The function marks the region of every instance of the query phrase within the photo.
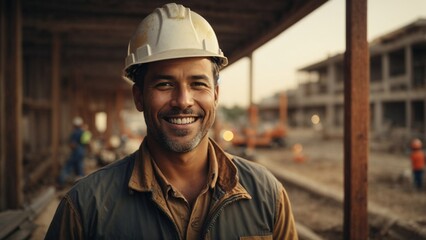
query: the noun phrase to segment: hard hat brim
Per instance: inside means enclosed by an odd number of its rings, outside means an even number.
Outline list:
[[[142,59],[137,59],[133,53],[126,57],[126,66],[123,71],[126,78],[127,78],[132,74],[134,67],[138,66],[142,64],[168,60],[174,59],[185,58],[201,57],[212,58],[219,58],[219,67],[222,68],[228,65],[228,58],[220,54],[215,54],[204,51],[206,50],[194,49],[180,49],[176,50],[171,50],[146,57]]]
[[[129,68],[136,65],[153,62],[166,60],[183,58],[200,57],[212,57],[220,59],[220,67],[222,68],[228,64],[228,59],[222,55],[218,54],[209,53],[204,50],[196,49],[174,49],[176,50],[171,50],[159,53],[154,54],[150,56],[146,56],[141,59],[139,59],[132,53],[126,57],[126,66],[123,72],[127,73]]]

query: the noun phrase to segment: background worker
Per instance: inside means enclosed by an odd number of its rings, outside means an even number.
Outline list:
[[[86,151],[86,147],[90,139],[87,139],[87,136],[84,136],[83,121],[81,117],[75,117],[73,120],[73,130],[70,135],[69,140],[70,154],[63,167],[60,173],[58,181],[60,188],[64,186],[67,180],[71,173],[73,173],[78,177],[84,176],[84,160]]]
[[[134,82],[133,95],[136,108],[144,114],[148,132],[138,151],[123,159],[115,162],[80,180],[62,199],[49,228],[46,239],[204,239],[239,239],[243,238],[270,239],[298,239],[289,200],[281,183],[262,166],[224,152],[207,134],[214,122],[219,94],[219,69],[227,64],[227,59],[220,50],[214,31],[205,19],[181,5],[168,4],[156,10],[145,18],[130,41],[126,60],[125,75]]]
[[[422,148],[422,144],[421,140],[416,138],[411,141],[411,153],[410,157],[411,161],[413,175],[414,185],[418,190],[422,190],[423,188],[423,184],[425,161],[425,154]]]

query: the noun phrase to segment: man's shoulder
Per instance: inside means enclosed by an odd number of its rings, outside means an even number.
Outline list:
[[[231,158],[233,162],[237,167],[240,171],[246,171],[259,173],[268,174],[270,173],[268,169],[262,165],[258,163],[251,161],[239,156],[233,155]]]
[[[96,191],[96,189],[109,188],[123,184],[127,184],[129,178],[133,168],[135,156],[135,153],[127,156],[110,164],[105,166],[86,176],[77,181],[73,187],[70,192],[81,192]]]
[[[233,160],[234,164],[237,166],[238,172],[239,182],[247,191],[251,196],[254,196],[254,199],[259,199],[256,201],[262,201],[268,202],[272,205],[278,201],[282,189],[283,189],[282,185],[279,181],[267,168],[260,164],[234,155]]]
[[[244,181],[267,186],[275,185],[280,184],[276,178],[267,168],[260,164],[243,158],[238,156],[233,156],[232,159],[238,170],[238,173],[241,181],[245,182]]]

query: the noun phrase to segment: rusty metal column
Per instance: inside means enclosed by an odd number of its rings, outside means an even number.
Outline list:
[[[367,38],[367,0],[346,0],[346,42],[345,65],[345,110],[344,165],[344,239],[352,240],[359,239],[368,239],[368,235],[367,190],[368,186],[367,177],[368,155],[369,150],[368,145],[369,117],[369,52]]]
[[[6,204],[1,208],[14,209],[19,208],[23,206],[24,200],[23,187],[24,183],[23,176],[23,160],[22,119],[22,111],[23,97],[22,93],[23,77],[22,54],[22,29],[21,4],[20,0],[13,1],[3,0],[1,3],[1,14],[4,14],[5,26],[5,36],[1,36],[4,43],[3,47],[5,59],[4,78],[4,97],[5,133],[4,140],[5,146],[4,172],[0,173],[4,176],[5,186],[5,193]]]
[[[253,72],[253,54],[251,53],[249,57],[249,109],[248,113],[249,121],[249,126],[247,130],[246,137],[247,135],[247,149],[249,153],[250,154],[251,154],[255,147],[255,139],[257,123],[257,109],[255,105],[254,106],[253,93],[254,92],[253,85],[253,77],[254,79]]]
[[[52,106],[51,117],[51,140],[52,172],[54,176],[57,176],[59,169],[59,156],[58,152],[59,146],[59,126],[60,120],[59,116],[60,106],[60,77],[61,59],[60,55],[61,49],[61,40],[59,34],[54,33],[52,40],[52,68],[51,91],[51,102]]]
[[[254,78],[253,73],[253,56],[252,52],[249,56],[249,107],[250,107],[254,104],[253,97],[253,79]]]

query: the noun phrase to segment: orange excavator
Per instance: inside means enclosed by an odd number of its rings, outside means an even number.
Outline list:
[[[287,123],[287,98],[285,94],[281,93],[279,97],[279,119],[273,123],[267,122],[259,123],[258,119],[259,119],[258,107],[253,104],[248,108],[249,122],[248,126],[243,129],[233,131],[233,137],[231,141],[234,146],[246,146],[247,148],[266,147],[281,147],[285,146],[285,138],[287,134],[286,121]]]

